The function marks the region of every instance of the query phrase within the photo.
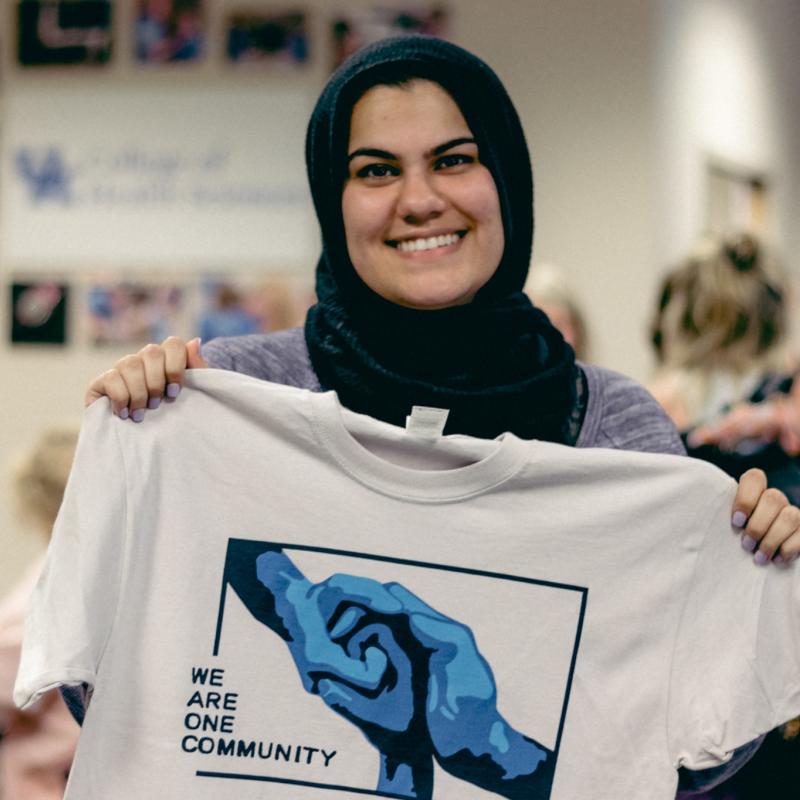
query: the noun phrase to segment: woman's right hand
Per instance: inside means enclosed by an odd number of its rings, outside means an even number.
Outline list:
[[[134,422],[142,422],[145,410],[157,408],[165,396],[174,399],[180,391],[186,368],[204,368],[208,366],[200,351],[201,340],[196,338],[187,343],[175,336],[164,339],[161,345],[149,344],[136,353],[125,356],[118,361],[113,368],[96,377],[89,385],[85,397],[85,407],[104,395],[110,398],[113,412],[123,419],[131,418]]]

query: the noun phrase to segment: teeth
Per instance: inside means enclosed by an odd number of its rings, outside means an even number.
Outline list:
[[[457,242],[460,237],[456,234],[449,234],[440,236],[402,241],[398,244],[398,249],[404,252],[415,252],[428,250],[453,244]]]

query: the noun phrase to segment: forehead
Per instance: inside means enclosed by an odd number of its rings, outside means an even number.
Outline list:
[[[471,135],[471,131],[460,109],[450,94],[438,84],[428,80],[416,79],[400,85],[377,85],[371,88],[358,100],[353,109],[350,128],[350,148],[391,141],[408,142],[410,135],[414,140],[429,139],[435,144],[459,136]]]

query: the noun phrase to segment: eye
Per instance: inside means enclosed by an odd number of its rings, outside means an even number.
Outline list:
[[[360,178],[373,179],[381,179],[395,176],[399,174],[399,169],[388,164],[382,163],[373,163],[364,166],[356,171],[356,176]]]
[[[443,169],[449,169],[473,163],[476,159],[472,156],[465,153],[453,153],[442,156],[436,160],[434,168],[438,170]]]

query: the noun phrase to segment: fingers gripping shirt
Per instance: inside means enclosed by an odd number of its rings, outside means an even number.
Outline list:
[[[340,409],[335,395],[277,386],[221,370],[192,371],[175,407],[137,427],[120,421],[101,402],[88,409],[76,463],[33,607],[17,689],[20,703],[55,684],[83,680],[95,687],[66,797],[137,800],[148,795],[202,800],[371,796],[447,800],[501,797],[530,799],[674,797],[677,767],[717,765],[736,747],[800,711],[797,570],[759,570],[736,544],[727,517],[736,485],[712,467],[683,458],[526,442],[509,435],[490,441],[458,436],[423,442],[397,428]]]

